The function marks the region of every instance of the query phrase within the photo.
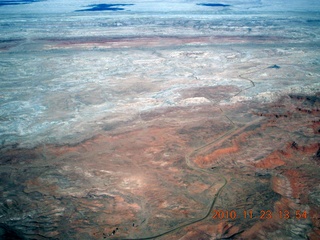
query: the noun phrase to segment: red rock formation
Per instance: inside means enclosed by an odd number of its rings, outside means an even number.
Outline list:
[[[254,134],[256,132],[254,131],[247,131],[249,132],[244,132],[237,136],[232,140],[232,146],[223,148],[220,148],[213,151],[213,152],[203,156],[199,156],[194,159],[194,162],[200,166],[206,166],[214,164],[219,158],[221,158],[226,155],[230,154],[234,154],[240,151],[240,147],[246,140],[249,136]]]
[[[316,121],[312,121],[312,125],[311,126],[315,134],[320,134],[320,120]]]
[[[237,142],[235,141],[236,140],[232,141],[232,146],[230,147],[218,149],[209,154],[204,156],[200,156],[195,159],[194,162],[200,166],[207,166],[210,164],[212,164],[220,157],[227,154],[235,153],[239,150],[239,146]]]
[[[282,160],[282,154],[278,151],[272,153],[262,160],[257,163],[255,163],[252,165],[258,168],[269,169],[273,169],[277,167],[282,166],[286,164],[286,162]]]

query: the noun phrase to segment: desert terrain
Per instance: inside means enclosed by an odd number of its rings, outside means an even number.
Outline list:
[[[179,12],[163,15],[147,12],[143,8],[138,15],[133,12],[137,5],[123,4],[103,7],[115,13],[95,12],[97,7],[78,9],[71,14],[21,15],[12,15],[10,7],[6,11],[11,17],[9,22],[5,16],[1,16],[0,59],[1,74],[0,89],[0,239],[184,239],[320,239],[320,99],[319,12],[272,12],[268,7],[231,14],[219,8],[232,8],[232,1],[228,1],[222,6],[195,5],[200,10],[194,14]],[[202,7],[218,7],[220,14],[202,13]],[[133,13],[124,11],[132,7]]]

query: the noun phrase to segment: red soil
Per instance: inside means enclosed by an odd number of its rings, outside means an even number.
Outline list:
[[[161,37],[157,36],[145,37],[108,37],[98,36],[96,37],[85,37],[63,38],[47,38],[37,39],[48,43],[56,45],[58,47],[84,47],[93,46],[113,48],[124,47],[158,46],[163,46],[178,45],[207,43],[208,44],[217,43],[221,44],[222,42],[227,43],[267,42],[274,41],[279,41],[283,40],[283,38],[271,36],[207,36],[191,37],[185,36],[182,38],[174,36],[169,36]]]
[[[234,139],[232,141],[232,146],[215,150],[211,153],[208,154],[204,156],[199,156],[193,161],[200,166],[209,166],[207,165],[212,164],[215,162],[220,158],[228,154],[233,154],[238,152],[239,150],[240,152],[241,144],[244,143],[249,136],[255,133],[255,131],[248,131],[250,132],[246,132],[242,133]]]

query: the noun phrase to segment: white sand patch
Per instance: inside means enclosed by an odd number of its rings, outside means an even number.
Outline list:
[[[206,98],[204,97],[193,97],[195,98],[190,98],[184,99],[179,102],[179,105],[186,106],[194,105],[207,104],[211,102]]]

